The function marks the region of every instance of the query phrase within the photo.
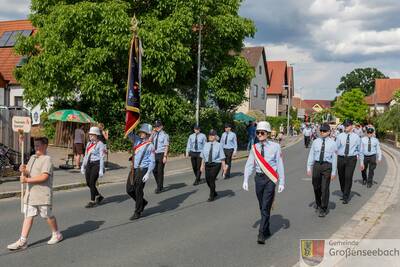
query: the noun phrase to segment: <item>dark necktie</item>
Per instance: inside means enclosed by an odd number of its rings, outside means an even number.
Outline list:
[[[320,155],[319,160],[321,164],[324,160],[325,144],[325,140],[327,139],[323,138],[323,142],[322,143]]]
[[[157,132],[156,136],[155,145],[155,150],[157,150],[158,146],[158,141],[159,133],[161,132]]]
[[[196,132],[195,139],[195,149],[197,153],[198,150],[198,135]]]
[[[225,145],[227,145],[229,133],[230,132],[226,132]]]
[[[346,144],[345,149],[345,153],[344,151],[345,156],[348,156],[350,147],[350,134],[347,134]]]
[[[212,163],[212,159],[213,149],[213,143],[211,143],[211,145],[208,158],[208,163]]]
[[[261,143],[261,154],[264,159],[264,154],[265,156],[264,151],[264,143]]]
[[[368,137],[369,141],[368,139],[368,152],[371,152],[371,137]]]

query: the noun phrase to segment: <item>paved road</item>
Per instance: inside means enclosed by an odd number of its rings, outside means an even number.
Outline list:
[[[299,257],[298,246],[300,238],[327,238],[349,220],[352,216],[368,199],[379,185],[385,174],[386,162],[378,166],[376,173],[377,183],[371,190],[359,184],[360,175],[357,170],[353,190],[353,197],[349,205],[343,205],[339,200],[339,184],[337,178],[331,187],[331,211],[326,218],[317,218],[313,208],[313,193],[310,179],[304,175],[307,150],[299,143],[284,150],[287,181],[287,189],[278,196],[271,220],[271,229],[273,234],[264,247],[256,243],[259,214],[254,189],[254,182],[250,184],[250,192],[241,190],[244,160],[234,162],[233,171],[235,175],[231,180],[217,180],[217,188],[220,198],[212,203],[206,202],[208,191],[207,185],[192,186],[192,174],[188,172],[169,177],[166,182],[170,190],[157,196],[153,192],[155,185],[153,181],[146,185],[146,197],[150,203],[144,213],[145,217],[134,222],[128,220],[133,211],[133,202],[126,196],[124,184],[105,185],[100,188],[106,199],[106,203],[100,207],[90,210],[83,208],[89,197],[88,189],[80,189],[56,193],[54,210],[65,239],[62,243],[52,246],[46,244],[49,237],[47,225],[40,219],[36,220],[29,239],[30,247],[23,252],[11,253],[4,249],[8,243],[15,241],[19,234],[22,217],[19,213],[19,199],[8,199],[0,201],[0,266],[163,266],[291,266],[297,262]]]

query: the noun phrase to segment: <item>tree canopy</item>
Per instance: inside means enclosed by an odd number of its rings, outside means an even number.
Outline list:
[[[365,96],[361,89],[356,88],[349,91],[343,93],[337,100],[334,105],[333,109],[336,116],[343,120],[347,118],[361,123],[365,121],[367,117],[369,108],[364,99]]]
[[[360,88],[363,93],[367,96],[374,92],[375,84],[375,79],[382,78],[388,78],[384,74],[375,68],[356,68],[354,70],[342,77],[341,77],[339,86],[336,89],[338,93],[352,90],[354,88]]]

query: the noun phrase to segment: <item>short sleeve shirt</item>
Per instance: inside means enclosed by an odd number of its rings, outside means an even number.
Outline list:
[[[38,155],[32,155],[27,165],[27,171],[29,172],[29,176],[34,177],[46,173],[49,175],[48,179],[42,183],[28,184],[28,188],[25,195],[24,203],[30,205],[52,205],[52,199],[53,191],[52,193],[53,179],[53,164],[50,156],[46,155],[36,156]]]

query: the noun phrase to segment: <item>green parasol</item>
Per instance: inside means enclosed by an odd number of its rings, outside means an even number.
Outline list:
[[[242,121],[246,123],[253,122],[251,121],[256,121],[256,119],[248,115],[241,112],[234,114],[234,120],[238,121]]]
[[[94,119],[90,117],[90,116],[83,112],[71,109],[66,109],[64,110],[60,110],[53,113],[49,115],[48,119],[50,120],[54,120],[66,122],[88,123],[95,123]]]

